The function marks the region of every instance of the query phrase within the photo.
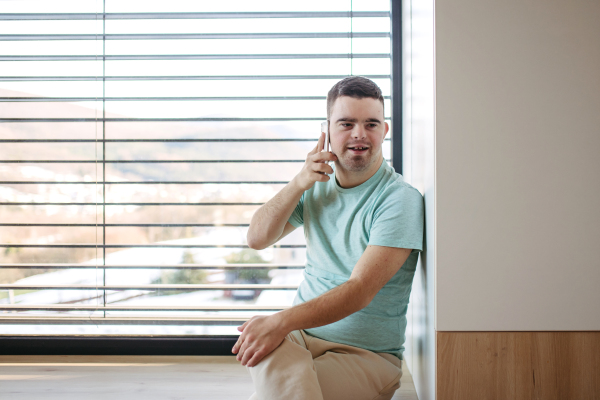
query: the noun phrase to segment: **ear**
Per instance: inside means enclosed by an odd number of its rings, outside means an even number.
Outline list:
[[[384,124],[385,130],[382,140],[382,144],[383,143],[387,134],[389,130],[389,125],[386,121]]]

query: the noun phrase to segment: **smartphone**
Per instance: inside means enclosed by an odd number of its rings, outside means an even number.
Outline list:
[[[325,133],[325,139],[323,151],[329,152],[330,150],[330,144],[329,129],[329,125],[328,121],[325,121],[321,123],[321,132]],[[330,164],[329,160],[325,163],[330,166]]]

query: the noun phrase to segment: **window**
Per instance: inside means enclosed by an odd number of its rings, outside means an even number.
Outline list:
[[[240,324],[250,316],[280,310],[291,305],[305,262],[305,241],[300,229],[273,247],[258,252],[246,247],[245,236],[252,213],[296,175],[308,151],[315,146],[321,121],[326,119],[325,96],[332,84],[348,75],[366,75],[384,90],[386,118],[391,118],[390,1],[226,2],[99,0],[91,1],[5,1],[0,16],[0,319],[4,335],[235,335]],[[383,157],[392,158],[391,140],[387,138]]]

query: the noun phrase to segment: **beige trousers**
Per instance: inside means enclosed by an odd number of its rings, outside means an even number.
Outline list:
[[[284,340],[282,344],[253,367],[247,367],[252,377],[256,392],[251,396],[250,400],[272,400],[277,399],[298,400],[390,400],[400,385],[400,379],[402,375],[402,363],[396,356],[385,353],[376,353],[356,347],[326,341],[309,335],[301,330],[291,332]]]

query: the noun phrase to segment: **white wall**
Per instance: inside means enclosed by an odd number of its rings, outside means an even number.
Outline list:
[[[436,75],[436,196],[437,203],[436,322],[439,331],[489,331],[600,330],[600,132],[600,2],[589,0],[557,1],[438,0],[435,5]]]
[[[434,228],[435,202],[435,183],[434,178],[435,164],[434,109],[434,80],[433,1],[404,0],[403,5],[403,84],[404,88],[403,161],[403,177],[424,195],[426,208],[425,236],[425,250],[420,256],[414,280],[409,304],[406,348],[405,357],[420,400],[431,400],[435,398],[435,349],[434,304],[435,239]]]

